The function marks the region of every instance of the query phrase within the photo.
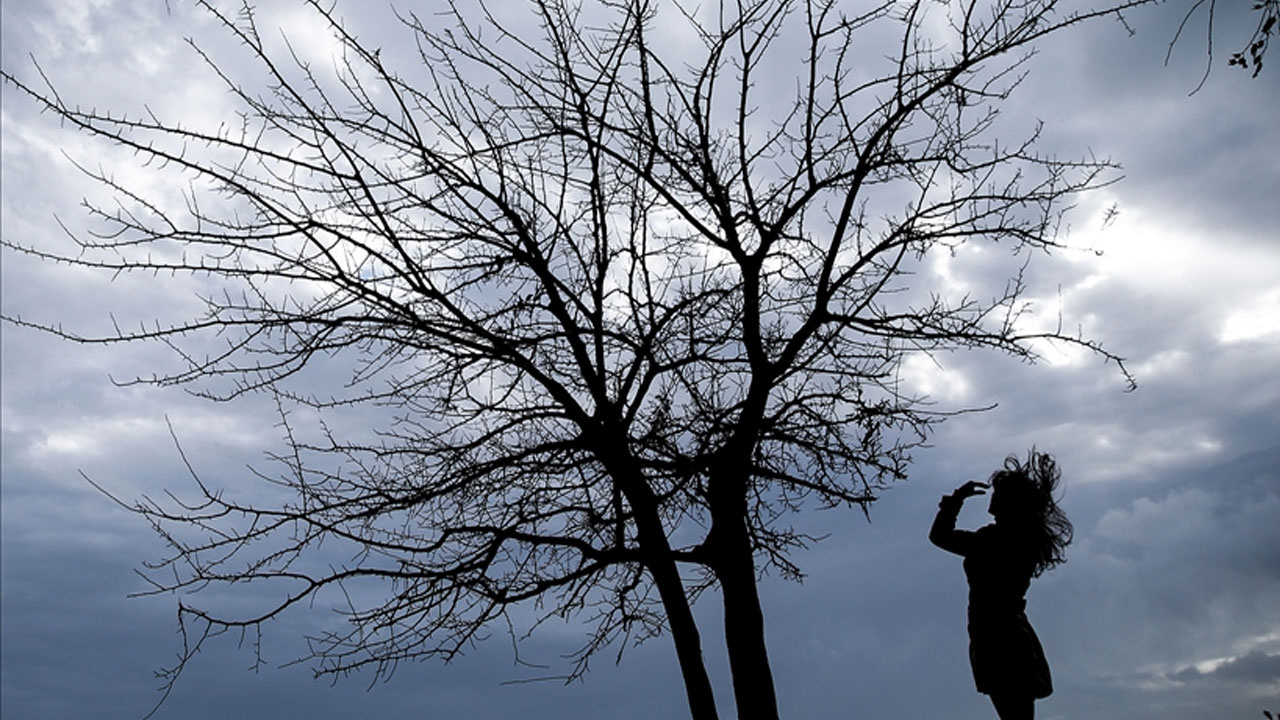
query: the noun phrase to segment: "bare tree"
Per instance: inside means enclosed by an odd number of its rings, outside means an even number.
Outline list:
[[[285,486],[291,501],[258,505],[197,482],[195,500],[123,503],[149,520],[174,551],[150,573],[156,593],[242,583],[280,586],[280,602],[244,615],[180,604],[185,646],[171,681],[211,633],[255,630],[287,609],[341,588],[348,624],[310,639],[317,673],[338,675],[367,666],[381,676],[406,659],[453,656],[518,606],[585,619],[591,629],[569,674],[579,675],[597,650],[670,631],[695,719],[718,716],[690,604],[709,588],[719,595],[739,717],[778,717],[756,581],[768,569],[798,577],[791,553],[812,540],[791,523],[806,507],[867,507],[890,482],[905,477],[909,455],[940,419],[972,408],[938,408],[898,379],[908,355],[977,347],[1033,360],[1042,341],[1078,345],[1118,363],[1119,359],[1078,334],[1026,324],[1022,258],[1058,247],[1061,214],[1075,196],[1112,180],[1108,161],[1059,159],[1035,151],[1036,129],[1017,142],[993,137],[999,107],[1021,81],[1034,41],[1137,2],[1070,15],[1055,0],[887,1],[852,11],[835,1],[745,0],[698,9],[642,0],[580,5],[550,0],[528,4],[536,23],[519,24],[482,4],[444,6],[445,17],[402,16],[422,62],[408,76],[395,73],[325,5],[311,1],[344,48],[335,76],[267,50],[249,5],[233,16],[203,5],[255,60],[269,91],[255,92],[207,56],[244,114],[210,133],[150,114],[133,117],[82,109],[61,99],[54,87],[3,77],[66,123],[188,178],[187,206],[175,213],[104,172],[85,170],[120,197],[118,208],[89,207],[103,227],[69,254],[5,241],[10,250],[111,272],[210,275],[226,288],[192,321],[90,338],[38,320],[11,318],[86,343],[161,341],[178,351],[185,369],[144,382],[193,386],[218,401],[263,391],[277,397],[289,445],[265,480]],[[966,244],[996,245],[1017,257],[1005,285],[959,298],[927,285],[915,269]],[[387,423],[373,441],[294,427],[293,409],[339,412],[359,402],[385,408]],[[353,356],[359,364],[343,391],[316,395],[295,377],[322,354]],[[316,562],[321,542],[355,551],[346,566]],[[190,344],[213,333],[226,340],[222,352],[204,356]],[[697,38],[693,48],[669,41],[671,24]]]

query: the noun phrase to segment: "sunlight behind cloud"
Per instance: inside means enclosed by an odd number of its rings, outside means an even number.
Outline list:
[[[1223,324],[1219,339],[1224,343],[1269,339],[1280,339],[1280,287],[1253,299],[1252,303],[1240,307],[1228,315]]]
[[[1086,224],[1087,231],[1073,233],[1069,247],[1096,251],[1066,258],[1092,265],[1097,269],[1088,286],[1113,278],[1126,286],[1156,292],[1155,300],[1164,295],[1185,295],[1193,291],[1204,297],[1206,307],[1225,306],[1248,309],[1233,311],[1250,313],[1249,325],[1257,318],[1266,318],[1262,324],[1267,333],[1280,326],[1280,290],[1275,289],[1280,280],[1280,258],[1268,246],[1248,242],[1251,238],[1196,235],[1187,229],[1168,224],[1158,210],[1122,205],[1123,210],[1103,226],[1106,211],[1100,209]],[[1140,312],[1143,308],[1134,306],[1133,311]]]
[[[900,374],[911,390],[921,392],[934,399],[950,402],[964,402],[970,398],[971,384],[963,372],[953,368],[947,368],[930,355],[917,354],[907,358],[902,365]]]

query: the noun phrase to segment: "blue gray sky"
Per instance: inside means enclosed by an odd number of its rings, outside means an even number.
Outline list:
[[[769,643],[784,717],[810,719],[944,717],[966,720],[995,717],[987,701],[972,690],[965,649],[965,584],[959,561],[930,546],[925,538],[938,497],[966,480],[985,477],[1006,454],[1036,445],[1057,455],[1065,475],[1064,507],[1077,527],[1066,564],[1033,583],[1028,606],[1054,669],[1057,693],[1037,707],[1046,719],[1256,718],[1280,704],[1280,193],[1280,55],[1256,80],[1224,64],[1250,18],[1220,17],[1212,74],[1194,96],[1205,62],[1204,26],[1194,23],[1164,63],[1181,11],[1175,2],[1128,15],[1134,37],[1119,22],[1099,22],[1044,45],[1006,111],[1010,123],[1044,121],[1044,147],[1070,156],[1092,151],[1124,165],[1123,181],[1084,197],[1071,215],[1070,249],[1032,263],[1030,291],[1047,317],[1056,313],[1128,360],[1139,386],[1126,393],[1122,376],[1093,356],[1051,350],[1034,366],[983,353],[959,353],[905,366],[906,377],[945,406],[996,404],[995,410],[948,421],[915,458],[908,480],[885,492],[866,521],[856,510],[815,513],[804,522],[829,538],[796,558],[808,577],[799,584],[772,577],[762,581]],[[0,472],[0,712],[7,720],[142,716],[159,700],[154,672],[178,651],[175,597],[127,598],[145,587],[133,569],[165,552],[150,530],[87,485],[81,471],[124,498],[156,495],[187,480],[166,424],[171,423],[195,467],[240,484],[280,435],[266,398],[217,406],[173,388],[122,387],[111,382],[173,367],[174,359],[158,346],[82,347],[6,324],[2,333]],[[678,672],[666,637],[626,651],[620,664],[602,654],[581,683],[525,682],[539,673],[515,664],[503,629],[456,662],[405,665],[384,685],[356,675],[330,686],[302,666],[277,667],[297,656],[301,635],[333,618],[299,610],[268,626],[261,648],[269,666],[252,671],[251,638],[221,637],[195,659],[157,718],[414,716],[437,718],[674,718],[686,715]],[[69,101],[135,113],[144,108],[214,117],[229,110],[229,99],[198,67],[184,36],[234,56],[210,22],[181,0],[5,0],[2,66],[23,78],[36,78],[32,55]],[[70,132],[5,87],[2,110],[2,233],[22,244],[63,243],[57,217],[72,228],[86,227],[80,199],[105,197],[70,162],[103,167],[144,185],[155,180],[127,158]],[[158,278],[115,279],[5,253],[0,282],[4,313],[94,330],[195,306],[194,287]],[[280,24],[302,51],[322,60],[331,47],[298,2],[264,2],[264,24]],[[1002,266],[977,252],[962,252],[920,281],[976,289],[1000,282]],[[382,2],[339,0],[338,10],[385,46],[408,36]],[[560,669],[582,630],[568,624],[548,627],[521,648],[522,659]],[[714,598],[699,605],[708,659],[728,710],[731,706]],[[960,522],[972,528],[985,522],[982,504],[967,506]]]

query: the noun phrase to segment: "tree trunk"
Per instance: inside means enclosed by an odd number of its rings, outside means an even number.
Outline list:
[[[717,566],[717,575],[721,586],[724,609],[725,638],[739,720],[777,720],[779,716],[774,685],[766,647],[763,614],[759,598],[752,552],[745,527],[739,519],[737,537],[721,538],[720,557]]]
[[[643,478],[625,463],[606,463],[635,516],[637,541],[645,557],[644,562],[659,592],[673,640],[685,687],[692,720],[718,720],[713,690],[702,655],[700,636],[676,561],[672,555],[669,541],[657,510],[657,500]],[[626,456],[621,451],[604,455],[611,459]]]
[[[712,525],[706,545],[711,565],[720,583],[724,610],[725,638],[739,720],[775,720],[779,717],[774,684],[766,647],[763,614],[759,598],[752,546],[747,528],[746,469],[726,460],[711,478],[709,497]]]
[[[675,562],[668,556],[650,563],[649,567],[662,600],[675,647],[693,720],[717,720],[718,717],[711,683],[703,660],[699,633]]]

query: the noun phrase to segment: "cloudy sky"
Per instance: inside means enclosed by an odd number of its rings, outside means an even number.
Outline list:
[[[1065,565],[1033,583],[1028,606],[1054,669],[1058,692],[1038,706],[1040,718],[1255,718],[1280,708],[1280,89],[1280,55],[1257,79],[1225,66],[1225,56],[1248,35],[1247,18],[1219,18],[1214,71],[1195,95],[1205,62],[1203,25],[1194,23],[1166,66],[1165,53],[1187,0],[1129,15],[1132,37],[1119,22],[1100,22],[1044,46],[1007,110],[1012,119],[1045,120],[1045,146],[1074,156],[1088,151],[1123,163],[1125,180],[1083,199],[1072,216],[1072,249],[1033,264],[1033,290],[1060,300],[1065,319],[1128,360],[1140,386],[1128,394],[1116,369],[1086,355],[1052,354],[1033,366],[985,354],[959,354],[907,369],[939,402],[999,405],[990,412],[953,419],[915,459],[909,480],[885,492],[866,523],[856,511],[817,514],[808,521],[830,538],[798,558],[808,577],[801,585],[767,577],[763,583],[769,641],[782,711],[787,718],[993,717],[989,704],[972,690],[965,650],[965,586],[959,560],[931,547],[925,538],[938,496],[1034,444],[1056,454],[1065,471],[1065,507],[1078,531]],[[145,587],[133,570],[165,549],[149,530],[88,486],[80,470],[127,499],[182,484],[184,472],[165,425],[168,418],[196,467],[235,469],[258,463],[277,435],[271,408],[261,399],[215,406],[173,389],[121,387],[110,382],[172,367],[161,347],[77,347],[7,324],[3,332],[1,713],[7,720],[143,716],[158,700],[153,670],[171,661],[178,647],[174,597],[126,598]],[[581,683],[527,682],[501,632],[455,663],[406,665],[385,685],[356,675],[331,687],[300,666],[275,668],[295,656],[300,635],[326,619],[296,611],[268,628],[262,651],[271,665],[254,673],[250,649],[225,636],[195,659],[158,718],[399,717],[643,718],[684,716],[684,698],[670,645],[661,637],[627,653],[619,666],[603,655]],[[224,41],[184,0],[5,0],[3,7],[3,67],[24,79],[37,78],[32,55],[69,101],[136,112],[144,105],[208,116],[228,107],[181,40]],[[62,243],[56,218],[83,228],[80,198],[102,196],[67,159],[94,166],[120,159],[63,129],[6,86],[3,97],[3,235],[20,244]],[[121,281],[3,254],[3,313],[94,329],[192,303],[190,289],[171,282]],[[555,665],[579,636],[572,625],[549,628],[521,650],[525,659]],[[712,601],[700,607],[708,656],[727,716],[731,703]],[[362,2],[357,20],[385,46],[402,32],[380,2]],[[932,281],[984,285],[982,259],[963,255],[936,270]],[[304,41],[315,29],[296,2],[280,0],[268,15]],[[965,508],[962,525],[985,522],[980,504]]]

